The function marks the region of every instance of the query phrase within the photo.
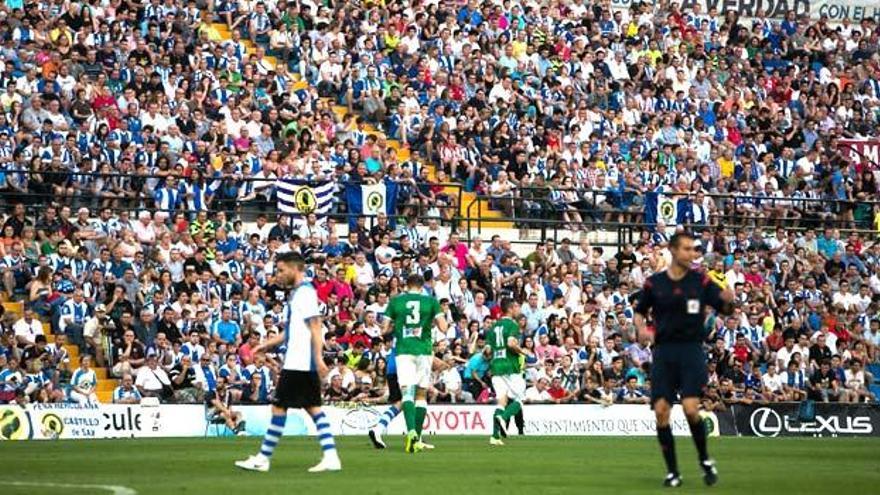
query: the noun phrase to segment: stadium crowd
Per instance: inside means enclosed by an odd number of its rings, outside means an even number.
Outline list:
[[[761,11],[744,21],[734,12],[680,8],[676,2],[634,3],[629,10],[613,10],[609,0],[462,1],[261,1],[37,2],[8,0],[0,8],[0,196],[6,209],[0,234],[0,268],[7,299],[25,301],[25,313],[4,318],[0,347],[0,401],[97,401],[95,365],[121,380],[112,400],[131,403],[150,396],[166,401],[197,402],[220,390],[231,402],[264,403],[271,399],[282,349],[263,355],[251,349],[284,326],[286,292],[273,281],[273,255],[294,249],[307,257],[326,321],[325,358],[334,366],[324,390],[327,401],[382,402],[387,395],[388,343],[381,337],[382,313],[410,271],[427,276],[426,291],[441,300],[451,326],[447,335],[436,335],[436,355],[446,363],[429,394],[434,402],[491,402],[483,333],[498,316],[497,301],[506,295],[520,302],[528,402],[647,403],[651,346],[634,333],[632,308],[645,277],[667,266],[667,236],[678,227],[700,232],[701,263],[714,279],[735,288],[739,302],[732,318],[706,317],[709,382],[705,404],[710,410],[737,401],[817,400],[872,401],[870,365],[880,361],[880,247],[872,231],[878,188],[872,167],[842,159],[834,142],[841,137],[874,137],[880,117],[880,70],[876,21],[831,26],[825,19],[767,19]],[[348,229],[327,217],[275,215],[275,179],[288,176],[341,183],[399,183],[395,214],[356,219]],[[509,216],[529,220],[557,216],[571,232],[569,239],[543,241],[521,258],[507,238],[465,241],[450,225],[459,209],[440,184],[448,182],[488,196]],[[615,220],[634,225],[641,233],[637,242],[610,249],[590,245],[585,234]],[[677,215],[668,225],[658,220],[658,196],[675,198]],[[84,358],[71,364],[63,343],[78,345]],[[47,343],[41,322],[49,322],[55,342]],[[243,221],[252,208],[264,209],[255,222]],[[401,161],[392,140],[410,152]],[[424,217],[439,204],[441,219]]]

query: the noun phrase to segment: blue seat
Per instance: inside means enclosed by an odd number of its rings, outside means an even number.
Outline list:
[[[875,380],[875,382],[880,381],[880,364],[876,363],[871,363],[867,365],[867,371],[868,371],[874,376]]]

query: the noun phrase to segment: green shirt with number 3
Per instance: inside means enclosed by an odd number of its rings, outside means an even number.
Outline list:
[[[389,303],[384,315],[391,319],[396,340],[395,348],[397,355],[431,355],[433,351],[433,340],[432,331],[435,317],[443,312],[439,303],[435,298],[420,294],[410,293],[404,293],[393,298]]]

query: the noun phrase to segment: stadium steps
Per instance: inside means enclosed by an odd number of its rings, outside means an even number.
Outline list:
[[[232,38],[231,32],[225,23],[213,23],[212,25],[224,41]],[[256,46],[251,40],[241,39],[249,55],[255,54]],[[278,61],[276,57],[267,55],[263,58],[272,64],[273,68],[277,65]]]
[[[117,380],[109,377],[109,373],[107,368],[94,366],[93,369],[95,371],[98,382],[97,388],[99,399],[103,402],[112,402],[112,392],[117,385]],[[78,346],[71,344],[65,344],[64,347],[68,353],[70,360],[70,369],[72,373],[79,366],[80,352]],[[16,302],[4,301],[2,304],[7,313],[14,314],[18,318],[23,314],[24,306],[23,302]],[[46,337],[47,343],[55,344],[55,335],[51,333],[50,323],[42,322],[43,332]],[[108,392],[102,395],[101,391]]]
[[[503,216],[502,212],[492,209],[487,199],[479,199],[479,205],[472,206],[471,211],[472,216],[471,228],[514,229],[514,223],[509,221],[497,220]],[[388,146],[396,150],[396,155],[399,162],[407,161],[410,157],[410,151],[408,147],[396,139],[387,139],[386,142]],[[467,206],[476,199],[476,194],[472,192],[462,191],[459,215],[466,219],[468,215]],[[337,105],[329,98],[325,98],[324,101],[331,105],[332,110],[339,121],[343,120],[348,114],[348,107],[341,105]],[[427,164],[429,181],[437,181],[436,168],[433,164]],[[364,128],[368,134],[382,136],[383,134],[370,124],[365,124]],[[451,195],[458,195],[458,187],[447,187],[445,192]],[[477,216],[479,211],[479,219]]]

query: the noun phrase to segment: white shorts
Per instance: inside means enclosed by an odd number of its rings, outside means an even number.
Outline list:
[[[511,401],[522,401],[524,397],[526,386],[524,378],[521,374],[492,376],[492,385],[498,398],[505,397]]]
[[[396,361],[398,381],[401,388],[412,386],[416,386],[427,390],[431,385],[432,370],[434,355],[396,355]]]

